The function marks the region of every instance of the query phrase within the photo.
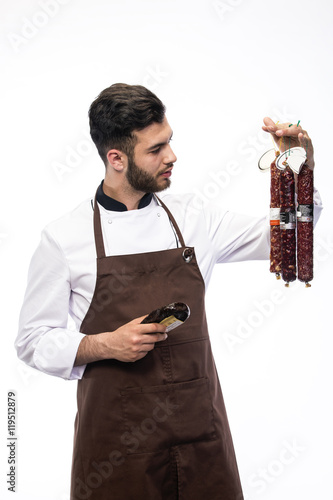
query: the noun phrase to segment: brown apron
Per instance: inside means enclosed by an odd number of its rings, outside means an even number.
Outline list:
[[[205,286],[192,247],[186,247],[181,233],[171,213],[159,199],[176,232],[181,246],[175,249],[131,255],[105,256],[99,209],[95,199],[94,226],[97,255],[97,280],[92,302],[81,326],[81,332],[89,335],[114,330],[133,319],[172,302],[186,302],[191,310],[190,318],[182,325],[169,332],[167,340],[155,344],[155,348],[142,359],[132,363],[108,360],[88,364],[83,377],[78,383],[77,399],[78,409],[75,424],[71,493],[71,500],[244,500],[225,408],[209,340],[204,304]]]

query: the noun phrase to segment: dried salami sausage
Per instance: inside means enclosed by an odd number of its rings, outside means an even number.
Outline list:
[[[271,178],[270,185],[270,272],[276,274],[277,279],[280,279],[281,265],[281,242],[280,219],[280,178],[281,170],[276,167],[276,162],[273,161],[270,167]],[[276,150],[276,157],[278,157],[280,153]]]
[[[281,207],[280,218],[281,240],[281,275],[287,286],[296,279],[296,218],[295,195],[295,184],[294,175],[288,164],[286,167],[280,174],[280,203]]]
[[[306,286],[312,286],[308,284],[313,278],[313,170],[304,164],[298,176],[298,198],[297,221],[297,276],[299,280],[306,283]]]
[[[190,309],[188,305],[184,303],[180,302],[175,302],[157,309],[153,311],[147,316],[143,319],[142,324],[151,323],[161,323],[167,326],[166,333],[172,330],[186,321],[190,315]]]

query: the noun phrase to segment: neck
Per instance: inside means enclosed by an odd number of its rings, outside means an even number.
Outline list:
[[[125,188],[119,186],[111,185],[110,181],[106,176],[103,183],[103,190],[106,195],[124,204],[127,208],[128,211],[138,209],[139,203],[141,199],[145,193],[143,192],[133,190],[130,186]]]

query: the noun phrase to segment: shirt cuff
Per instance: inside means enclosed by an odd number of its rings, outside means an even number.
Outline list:
[[[55,328],[43,335],[40,339],[35,349],[34,356],[34,363],[37,369],[47,374],[59,377],[68,380],[74,380],[82,378],[86,365],[78,366],[74,367],[74,363],[79,345],[85,335],[79,332],[74,332],[70,330],[59,328]]]

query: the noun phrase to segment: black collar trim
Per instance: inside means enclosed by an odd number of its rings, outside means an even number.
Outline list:
[[[98,188],[96,197],[97,201],[101,206],[107,210],[112,211],[122,212],[123,211],[127,211],[126,205],[110,197],[104,193],[103,188],[103,180]],[[141,199],[139,203],[138,209],[144,208],[149,205],[153,197],[153,193],[146,193]]]

